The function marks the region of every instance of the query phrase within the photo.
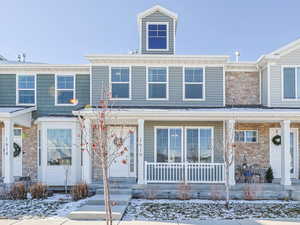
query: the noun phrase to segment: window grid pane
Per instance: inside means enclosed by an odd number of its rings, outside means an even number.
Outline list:
[[[22,104],[34,104],[35,102],[35,91],[33,90],[19,90],[19,103]]]
[[[166,49],[167,47],[167,25],[163,24],[152,24],[148,25],[148,48],[151,49]]]
[[[35,77],[33,76],[24,75],[20,75],[18,78],[18,85],[19,89],[35,89]]]
[[[116,68],[111,68],[111,98],[114,99],[129,99],[130,97],[130,79],[129,68],[121,68],[123,67],[118,68],[114,67]]]
[[[187,129],[187,138],[186,136],[187,142],[187,161],[192,163],[196,163],[199,162],[199,138],[198,129]]]
[[[156,130],[157,134],[157,141],[156,145],[157,153],[157,162],[168,162],[168,129],[158,129]]]
[[[58,76],[57,79],[57,88],[60,89],[73,89],[74,87],[74,77],[72,76]]]
[[[73,96],[74,92],[72,91],[66,90],[68,91],[64,90],[58,90],[57,93],[57,103],[60,104],[72,104],[71,100],[75,97]]]

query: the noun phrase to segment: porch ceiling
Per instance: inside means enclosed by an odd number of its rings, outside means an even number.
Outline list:
[[[17,125],[28,127],[32,126],[31,125],[32,117],[32,113],[35,109],[36,111],[36,107],[0,107],[0,122],[2,121],[11,120]]]

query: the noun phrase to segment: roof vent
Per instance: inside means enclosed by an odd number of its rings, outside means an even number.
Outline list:
[[[239,62],[240,52],[238,51],[235,52],[236,62]]]

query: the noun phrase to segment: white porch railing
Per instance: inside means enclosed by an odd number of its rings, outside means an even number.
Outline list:
[[[144,175],[146,183],[180,183],[182,182],[187,183],[225,183],[225,167],[224,163],[153,163],[145,162],[145,173]]]

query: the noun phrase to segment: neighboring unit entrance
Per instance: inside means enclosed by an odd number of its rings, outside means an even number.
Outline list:
[[[272,140],[274,136],[279,135],[281,136],[281,129],[279,128],[270,128],[270,163],[273,170],[274,178],[281,178],[281,157],[282,145],[275,145]],[[291,166],[291,178],[294,178],[298,177],[298,165],[297,161],[298,157],[298,129],[296,128],[291,128],[290,139],[290,146]]]
[[[123,145],[125,147],[129,150],[125,151],[123,155],[117,158],[116,159],[112,164],[110,168],[109,175],[111,177],[135,177],[135,165],[136,143],[136,129],[132,127],[127,127],[123,128],[113,128],[113,132],[117,133],[118,136],[124,136],[125,141]],[[112,152],[115,145],[111,144],[114,147],[110,149]]]
[[[14,145],[12,150],[13,152],[13,176],[16,177],[21,177],[22,175],[22,157],[23,153],[22,142],[22,129],[20,128],[14,128],[14,134],[13,141]],[[5,149],[5,144],[3,141],[2,146],[2,159],[4,159]],[[2,129],[2,140],[5,140],[4,135],[4,129]],[[2,165],[2,170],[4,173],[4,162]]]

